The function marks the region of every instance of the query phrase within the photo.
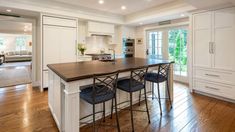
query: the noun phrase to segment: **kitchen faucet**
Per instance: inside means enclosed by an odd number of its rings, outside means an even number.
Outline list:
[[[115,63],[115,50],[113,49],[108,49],[112,51],[113,51],[113,60]]]

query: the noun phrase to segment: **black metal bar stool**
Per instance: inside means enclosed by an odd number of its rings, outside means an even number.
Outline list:
[[[161,98],[160,95],[160,91],[159,91],[160,89],[159,84],[163,82],[166,82],[166,88],[168,93],[168,97],[170,102],[170,106],[171,106],[170,108],[172,108],[172,103],[171,100],[169,87],[168,76],[169,76],[170,64],[162,64],[158,66],[158,70],[155,74],[155,72],[146,73],[144,78],[146,79],[144,80],[151,82],[152,84],[152,99],[157,98],[155,97],[154,96],[154,83],[157,83],[158,95],[157,99],[158,99],[160,110],[161,113],[160,113],[162,116]],[[141,90],[140,92],[140,98],[141,96]],[[140,102],[140,99],[139,100]]]
[[[134,124],[133,115],[133,111],[143,112],[147,112],[148,120],[150,124],[150,121],[149,112],[148,108],[146,92],[146,82],[144,78],[144,75],[147,73],[148,67],[141,67],[143,68],[133,69],[131,72],[131,74],[129,78],[126,78],[118,81],[117,84],[117,88],[121,90],[129,93],[130,95],[130,100],[127,102],[130,102],[130,109],[129,109],[131,113],[131,117],[132,131],[134,132]],[[132,105],[132,96],[134,92],[137,92],[141,90],[144,90],[145,95],[146,111],[138,110],[133,110]],[[113,105],[112,108],[111,110],[113,110]],[[124,102],[120,103],[121,104]]]
[[[91,104],[92,104],[93,108],[93,113],[84,117],[80,119],[80,123],[83,124],[89,124],[91,123],[81,122],[81,121],[88,117],[93,116],[93,123],[92,121],[93,127],[93,132],[96,132],[95,115],[99,113],[103,113],[103,120],[105,123],[105,102],[111,100],[113,101],[114,98],[115,102],[115,106],[116,118],[117,126],[118,132],[120,132],[119,119],[118,120],[117,107],[117,100],[116,95],[117,81],[119,72],[111,72],[113,73],[102,74],[98,74],[94,75],[93,80],[93,85],[85,86],[83,90],[81,90],[80,97],[82,99]],[[96,104],[101,104],[99,103],[103,103],[103,111],[100,111],[96,112],[95,107]],[[115,126],[109,125],[101,125],[104,126],[114,127]]]

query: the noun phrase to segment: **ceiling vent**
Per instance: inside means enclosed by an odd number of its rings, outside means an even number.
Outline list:
[[[168,21],[164,21],[157,23],[160,25],[166,25],[171,24],[171,20],[166,20]]]

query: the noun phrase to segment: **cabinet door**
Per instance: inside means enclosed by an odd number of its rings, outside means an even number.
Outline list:
[[[43,28],[43,70],[47,70],[47,64],[57,63],[60,62],[60,48],[59,50],[60,44],[60,28],[56,27],[57,26],[52,26],[44,25]]]
[[[235,60],[234,55],[235,57],[235,50],[234,52],[235,46],[235,8],[229,8],[227,9],[219,10],[215,12],[215,32],[214,55],[214,68],[216,68],[226,70],[235,70]]]
[[[60,43],[59,41],[60,45],[60,63],[73,62],[77,61],[76,60],[76,37],[77,33],[76,32],[76,28],[59,27],[60,29]]]
[[[194,15],[194,33],[193,31],[194,37],[194,66],[204,67],[208,68],[212,66],[211,57],[211,55],[209,51],[210,49],[210,43],[212,39],[212,34],[211,36],[212,28],[212,14],[210,11],[209,13],[205,13],[199,14]]]
[[[86,44],[86,25],[82,23],[79,23],[78,26],[78,43],[85,44]]]

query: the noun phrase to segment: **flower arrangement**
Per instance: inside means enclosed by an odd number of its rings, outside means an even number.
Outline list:
[[[83,56],[84,54],[84,53],[86,50],[85,44],[78,44],[78,49]]]

